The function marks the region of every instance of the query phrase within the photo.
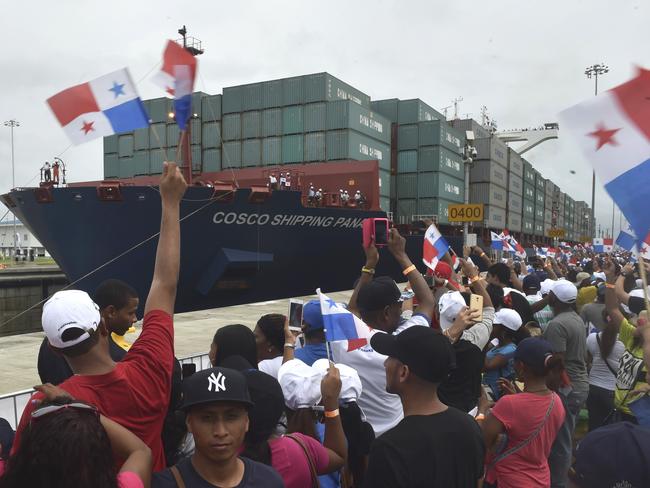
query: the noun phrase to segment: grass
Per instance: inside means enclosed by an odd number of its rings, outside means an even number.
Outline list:
[[[5,258],[0,257],[0,266],[5,265],[3,266],[8,268],[13,267],[22,267],[36,265],[56,265],[56,262],[50,257],[36,257],[34,261],[21,261],[17,262],[13,261],[11,257]]]

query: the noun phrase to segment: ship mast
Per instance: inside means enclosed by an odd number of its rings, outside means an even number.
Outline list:
[[[191,115],[185,130],[181,132],[181,138],[179,142],[182,148],[181,155],[182,164],[181,165],[181,169],[188,185],[192,184],[192,177],[193,173],[191,155],[191,120],[195,117]],[[202,48],[201,41],[193,37],[188,37],[186,27],[184,24],[177,32],[183,37],[176,41],[193,56],[197,56],[203,54],[204,50]]]

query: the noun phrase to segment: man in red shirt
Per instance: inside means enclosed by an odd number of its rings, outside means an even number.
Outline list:
[[[96,406],[99,412],[117,422],[134,433],[148,445],[152,451],[154,472],[166,468],[161,435],[162,429],[169,402],[174,355],[173,315],[180,260],[180,238],[179,205],[187,185],[175,163],[165,163],[160,183],[162,206],[161,227],[152,282],[145,306],[142,332],[121,363],[114,363],[109,353],[109,332],[101,318],[98,307],[84,291],[72,290],[57,292],[43,306],[42,324],[51,348],[64,356],[75,374],[58,386],[73,397]],[[19,448],[21,431],[29,424],[35,401],[43,399],[42,393],[35,393],[27,404],[17,430],[13,451]]]

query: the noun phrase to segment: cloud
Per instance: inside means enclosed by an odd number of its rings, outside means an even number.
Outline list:
[[[421,98],[437,109],[450,105],[453,98],[463,96],[459,112],[477,117],[484,104],[502,128],[519,128],[556,120],[557,112],[592,94],[593,82],[583,77],[584,66],[605,61],[613,69],[601,83],[603,90],[628,79],[633,63],[646,64],[650,33],[645,23],[650,14],[648,2],[620,2],[615,6],[608,0],[573,1],[535,0],[523,4],[514,0],[501,0],[497,2],[422,0],[293,1],[195,2],[114,0],[109,4],[85,0],[41,1],[4,4],[2,27],[6,41],[0,48],[4,68],[0,83],[2,119],[17,118],[22,124],[16,131],[16,183],[23,186],[37,174],[41,163],[68,147],[68,141],[45,105],[45,99],[64,88],[128,65],[144,98],[160,96],[159,90],[144,77],[159,61],[165,39],[178,37],[176,30],[185,22],[191,34],[201,39],[206,50],[201,59],[199,89],[216,94],[225,86],[326,70],[375,98]],[[590,168],[562,133],[559,140],[545,143],[526,155],[542,171],[576,199],[591,200]],[[102,177],[102,144],[98,141],[65,151],[69,177],[75,182]],[[0,193],[11,186],[9,131],[0,126]],[[597,195],[597,217],[604,227],[611,226],[611,203],[600,186]]]

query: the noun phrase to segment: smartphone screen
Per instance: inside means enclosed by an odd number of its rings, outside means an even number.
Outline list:
[[[301,332],[303,305],[303,301],[301,300],[291,299],[289,305],[289,329],[295,332]]]
[[[374,221],[375,231],[375,246],[383,246],[387,245],[387,238],[388,232],[387,221],[382,219],[377,219]]]

